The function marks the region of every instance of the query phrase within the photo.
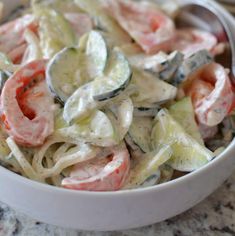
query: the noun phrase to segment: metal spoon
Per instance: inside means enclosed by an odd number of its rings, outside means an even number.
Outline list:
[[[220,63],[227,68],[231,68],[231,78],[235,84],[235,36],[231,32],[230,27],[218,9],[204,2],[200,3],[189,3],[184,5],[180,8],[178,13],[176,17],[176,23],[178,27],[194,27],[205,30],[210,32],[216,36],[218,40],[218,42],[222,42],[227,43],[227,48],[223,54],[216,58],[216,61]]]

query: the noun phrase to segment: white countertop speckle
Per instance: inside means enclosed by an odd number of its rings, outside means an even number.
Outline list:
[[[186,236],[190,235],[197,236],[221,236],[235,236],[235,171],[232,177],[228,180],[215,192],[205,200],[190,210],[178,216],[161,223],[137,229],[125,231],[113,232],[91,232],[70,230],[38,222],[18,212],[16,212],[4,204],[0,203],[0,236],[77,236],[143,236],[141,235],[150,236]]]

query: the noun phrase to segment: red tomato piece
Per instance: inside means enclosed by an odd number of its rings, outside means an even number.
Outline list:
[[[46,60],[37,60],[26,65],[20,69],[5,83],[1,96],[1,107],[2,113],[1,117],[5,125],[5,128],[8,134],[13,137],[16,142],[25,146],[38,146],[44,143],[45,139],[54,131],[54,123],[53,106],[54,102],[47,88],[45,80],[45,74]]]
[[[22,58],[23,55],[26,48],[25,45],[24,33],[26,29],[30,29],[32,31],[36,33],[38,27],[37,23],[32,15],[26,15],[24,16],[19,18],[13,21],[11,21],[1,26],[0,27],[0,51],[1,51],[9,56],[13,61],[13,63],[18,63],[20,58]],[[24,51],[23,49],[24,46]]]
[[[198,121],[202,124],[208,126],[215,126],[221,122],[229,113],[231,109],[232,105],[234,101],[234,91],[233,93],[231,82],[226,70],[220,64],[212,63],[207,65],[200,70],[192,76],[188,81],[192,80],[191,84],[185,88],[186,95],[191,97],[195,109],[195,113]]]
[[[175,39],[172,43],[171,45],[171,49],[172,51],[176,50],[182,52],[185,56],[186,58],[199,51],[205,49],[213,53],[217,54],[221,53],[224,48],[220,49],[216,47],[218,43],[217,38],[212,34],[211,33],[200,30],[195,29],[191,29],[185,28],[187,29],[181,29],[176,31]]]
[[[141,47],[145,52],[150,53],[155,53],[161,50],[164,51],[168,50],[175,35],[175,29],[174,22],[165,14],[155,6],[153,4],[145,2],[139,2],[119,0],[108,0],[106,8],[110,12],[111,16],[115,18],[123,29],[130,34],[130,35]]]
[[[96,191],[113,191],[118,190],[123,186],[127,179],[129,174],[130,168],[130,157],[127,149],[124,145],[123,147],[118,147],[112,148],[112,157],[102,158],[99,160],[95,159],[92,161],[87,163],[83,163],[75,165],[73,170],[68,178],[63,179],[62,186],[69,189],[79,190]]]

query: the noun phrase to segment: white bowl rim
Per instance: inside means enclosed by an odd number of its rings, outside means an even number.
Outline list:
[[[235,150],[235,136],[233,139],[223,152],[217,156],[211,161],[204,166],[199,169],[192,172],[188,173],[183,176],[169,181],[165,183],[143,188],[127,189],[115,191],[97,192],[93,191],[73,190],[64,188],[38,182],[22,176],[0,165],[0,176],[2,172],[6,176],[10,177],[13,181],[18,182],[25,185],[29,185],[32,188],[36,188],[46,192],[49,192],[55,194],[61,194],[77,196],[80,195],[92,197],[96,198],[99,197],[103,198],[104,197],[111,197],[128,196],[134,194],[140,195],[162,190],[177,184],[182,184],[212,169],[213,167],[222,163],[225,158],[233,158],[232,155]],[[220,8],[220,9],[230,22],[235,22],[231,14],[228,12],[220,5],[213,0],[211,1],[215,7]],[[196,2],[200,2],[202,0],[196,0]],[[209,0],[205,0],[206,3]],[[184,1],[187,2],[187,0]]]

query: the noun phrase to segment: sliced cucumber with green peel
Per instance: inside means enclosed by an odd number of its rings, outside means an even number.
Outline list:
[[[49,63],[47,68],[46,75],[46,79],[48,86],[54,95],[59,98],[60,101],[65,102],[71,95],[79,86],[79,84],[75,84],[76,78],[75,79],[76,73],[77,68],[78,70],[79,64],[79,53],[77,48],[76,48],[70,47],[72,48],[66,48],[61,51],[52,58]]]
[[[206,50],[201,50],[190,56],[189,58],[185,59],[183,63],[178,69],[174,76],[172,83],[176,85],[178,85],[186,81],[189,75],[190,75],[196,71],[201,68],[205,65],[211,63],[213,60],[213,58],[210,53]]]
[[[56,132],[58,132],[63,136],[70,138],[71,138],[83,141],[90,143],[94,145],[103,146],[103,147],[112,146],[117,144],[113,127],[111,122],[107,115],[103,112],[99,111],[95,111],[90,117],[71,126],[61,129]]]
[[[184,55],[181,53],[177,51],[173,52],[167,57],[167,60],[162,62],[163,67],[158,73],[159,78],[166,81],[170,81],[172,78],[174,74],[181,65],[183,61]]]
[[[144,154],[143,157],[139,157],[137,161],[135,162],[137,162],[131,171],[130,174],[129,180],[125,188],[134,188],[144,183],[147,179],[156,174],[159,169],[159,167],[165,163],[170,159],[172,155],[172,151],[171,147],[167,145],[163,145],[162,147],[157,150],[156,151]]]
[[[98,109],[106,104],[108,101],[110,99],[117,96],[124,91],[129,84],[132,75],[130,66],[123,54],[116,50],[113,50],[109,58],[108,63],[105,70],[104,75],[99,77],[77,89],[69,98],[65,103],[63,117],[68,123],[83,119],[96,109]]]
[[[87,81],[91,80],[99,76],[101,76],[105,68],[107,61],[108,55],[108,51],[105,40],[104,39],[102,35],[97,31],[93,30],[82,37],[79,42],[79,49],[81,53],[81,58],[80,62],[83,66],[79,65],[84,68],[82,72],[84,77],[86,76],[88,77]]]
[[[33,1],[32,0],[33,4],[38,3],[44,7],[49,7],[54,9],[63,13],[72,12],[79,12],[81,11],[78,6],[73,2],[75,1],[67,0],[36,0],[38,1]]]
[[[133,117],[133,120],[128,133],[129,133],[129,135],[135,144],[145,153],[150,152],[151,150],[150,146],[151,142],[151,133],[153,125],[153,119],[149,117]]]
[[[163,164],[165,165],[160,166],[161,177],[160,178],[159,183],[158,181],[159,184],[167,182],[171,180],[173,176],[174,172],[174,169],[168,165],[167,164]]]
[[[92,31],[81,38],[79,48],[70,47],[64,49],[58,53],[51,59],[49,64],[47,68],[47,82],[49,87],[54,94],[54,95],[58,97],[60,101],[65,102],[73,93],[79,87],[97,77],[102,75],[106,65],[108,54],[106,44],[103,38],[97,31]]]
[[[52,58],[54,55],[65,47],[70,47],[75,45],[77,40],[74,32],[70,24],[61,13],[49,7],[44,6],[39,4],[33,4],[33,11],[34,15],[38,18],[39,24],[39,28],[40,44],[43,54],[44,58]]]
[[[72,122],[79,121],[89,116],[95,109],[99,109],[99,103],[93,99],[92,92],[92,85],[93,81],[84,85],[79,88],[70,96],[66,102],[64,107],[63,116],[64,120],[68,123]]]
[[[155,117],[156,115],[160,109],[160,107],[158,106],[154,107],[135,107],[134,110],[134,116],[139,117]]]
[[[134,104],[137,103],[156,103],[160,104],[173,99],[175,98],[177,92],[177,88],[157,78],[157,77],[150,73],[146,72],[144,72],[135,68],[133,71],[132,84],[136,86],[138,91],[137,93],[132,96],[132,97]]]
[[[113,19],[103,7],[103,6],[100,1],[88,0],[74,0],[75,4],[77,4],[79,8],[88,13],[94,19],[96,23],[96,27],[102,30],[106,33],[107,37],[111,38],[112,44],[116,45],[123,45],[123,44],[131,42],[132,40],[128,33],[123,30],[122,28],[115,19]]]
[[[197,140],[199,144],[204,145],[204,143],[198,128],[198,126],[195,120],[195,115],[193,106],[191,100],[191,98],[187,97],[179,101],[172,105],[169,109],[169,111],[171,115],[184,129],[184,130],[196,140]]]
[[[57,114],[55,114],[54,127],[55,131],[56,130],[64,128],[69,126],[68,125],[63,118],[63,114],[62,110],[59,110]]]
[[[146,179],[140,186],[142,188],[150,187],[155,185],[159,183],[157,182],[159,182],[161,177],[161,173],[160,170],[157,170],[156,173],[153,174]]]
[[[117,96],[123,91],[124,91],[129,84],[132,76],[132,72],[129,63],[123,54],[117,50],[113,50],[111,53],[104,75],[94,80],[93,84],[93,96],[94,100],[98,101],[102,101],[110,99]]]
[[[134,55],[130,57],[130,61],[132,65],[143,69],[152,73],[157,77],[162,80],[169,81],[177,70],[181,65],[183,61],[184,55],[177,51],[175,51],[170,54],[169,55],[165,53],[161,52],[157,53],[157,54],[149,56],[147,56],[141,53]]]
[[[167,110],[161,110],[156,117],[156,123],[152,131],[151,140],[152,138],[152,144],[155,148],[160,145],[165,144],[169,145],[173,150],[173,154],[172,158],[167,162],[173,169],[185,172],[188,172],[196,170],[200,168],[206,164],[213,159],[214,155],[212,152],[205,147],[201,145],[184,130],[172,117]]]

